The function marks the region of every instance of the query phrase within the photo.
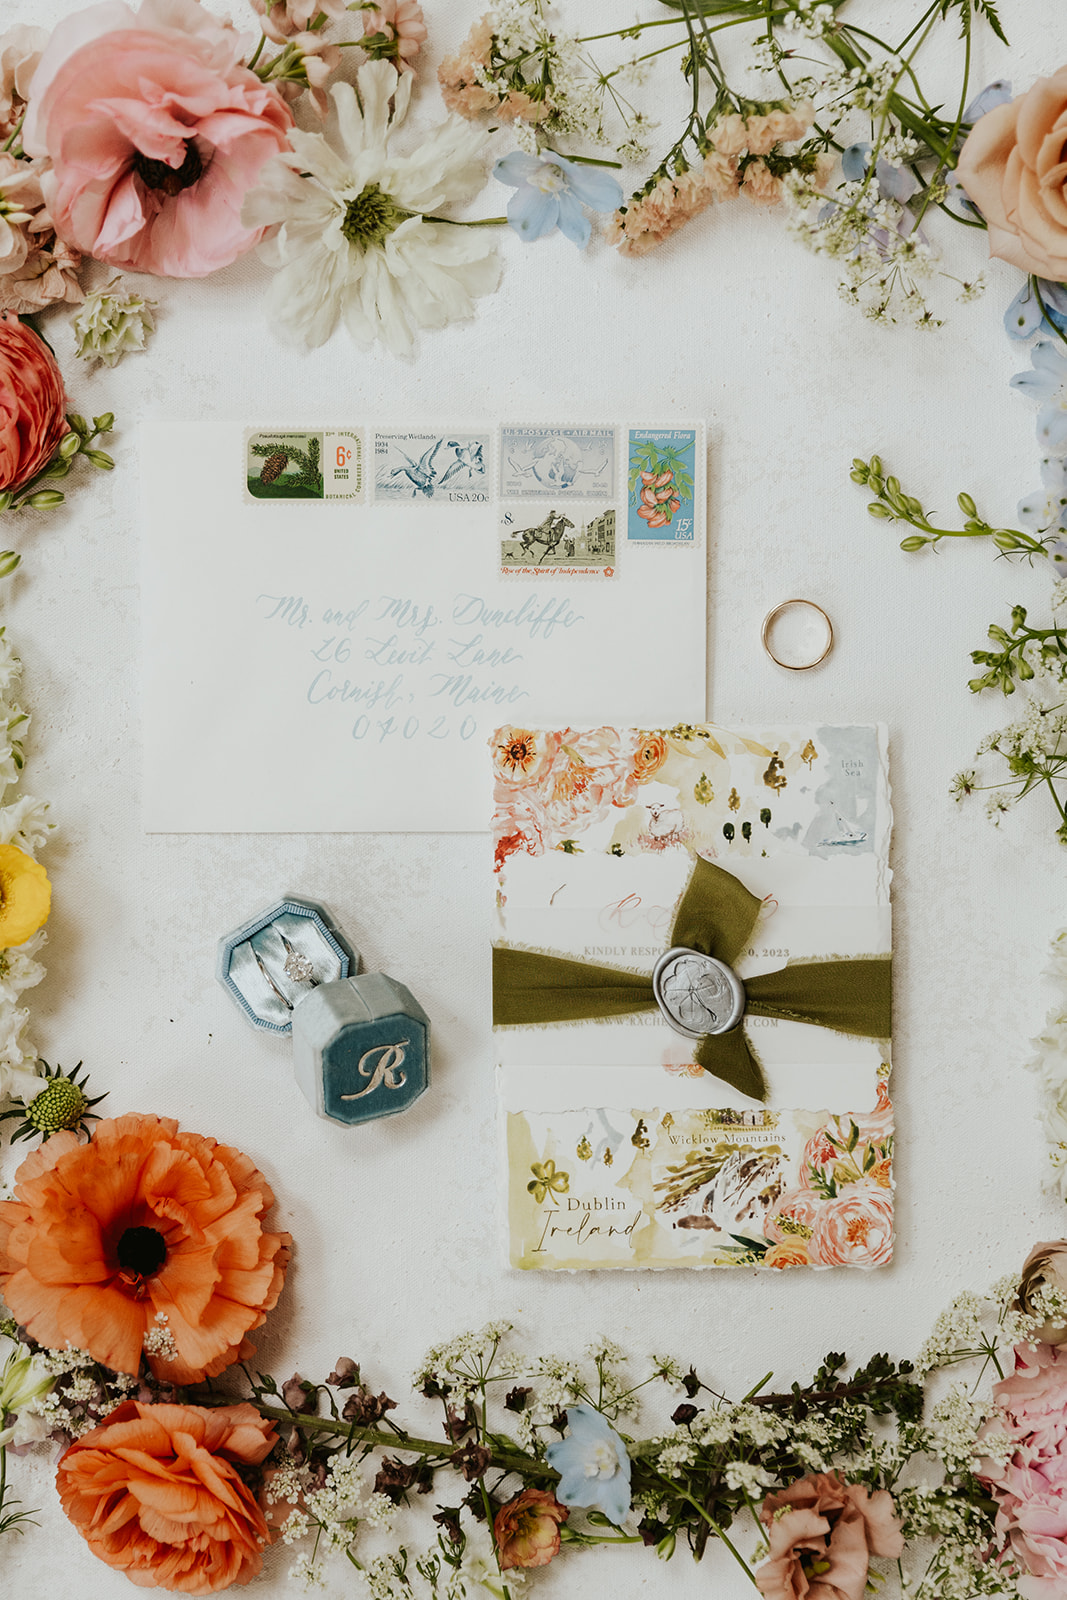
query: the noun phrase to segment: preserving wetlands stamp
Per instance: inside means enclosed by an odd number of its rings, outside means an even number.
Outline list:
[[[491,478],[492,436],[490,432],[376,432],[374,437],[373,496],[376,504],[445,503],[488,504],[492,494]]]

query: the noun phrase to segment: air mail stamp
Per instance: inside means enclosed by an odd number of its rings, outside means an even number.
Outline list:
[[[504,426],[501,430],[500,469],[501,498],[580,501],[615,498],[616,429],[606,427]]]

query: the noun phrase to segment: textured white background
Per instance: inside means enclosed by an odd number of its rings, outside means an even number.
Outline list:
[[[408,1372],[430,1342],[503,1313],[516,1321],[526,1347],[575,1354],[601,1330],[636,1353],[668,1349],[735,1394],[772,1367],[782,1384],[804,1376],[828,1348],[912,1354],[950,1294],[1013,1269],[1034,1240],[1063,1232],[1062,1208],[1038,1191],[1045,1161],[1034,1080],[1020,1067],[1049,997],[1038,977],[1049,933],[1064,920],[1065,862],[1040,795],[995,833],[976,804],[957,810],[946,786],[984,732],[1006,719],[1000,700],[968,696],[969,652],[1015,600],[1041,611],[1050,579],[967,546],[909,559],[847,479],[851,456],[879,450],[910,488],[947,515],[965,485],[994,520],[1012,521],[1016,499],[1038,481],[1032,414],[1006,383],[1023,362],[999,322],[1018,276],[994,264],[985,301],[953,309],[939,334],[873,328],[838,301],[831,269],[786,240],[779,218],[738,202],[704,218],[646,263],[624,261],[596,242],[583,258],[561,237],[527,248],[504,236],[505,283],[473,322],[425,339],[411,363],[356,350],[342,333],[310,355],[283,349],[262,317],[266,271],[251,259],[208,281],[162,286],[160,327],[148,354],[93,377],[76,367],[64,318],[49,322],[79,411],[116,411],[115,473],[72,480],[66,509],[3,526],[25,555],[2,618],[22,652],[32,725],[26,786],[50,799],[61,828],[46,857],[56,887],[45,982],[33,998],[41,1051],[68,1068],[83,1058],[112,1112],[151,1109],[246,1149],[277,1187],[276,1218],[298,1241],[284,1299],[259,1341],[264,1365],[320,1376],[345,1352],[404,1404]],[[137,421],[143,415],[283,420],[288,412],[373,424],[377,415],[460,422],[468,414],[586,420],[637,411],[707,417],[711,468],[708,610],[712,655],[709,709],[718,720],[883,719],[890,724],[895,806],[897,1200],[898,1248],[893,1267],[876,1273],[518,1276],[502,1266],[489,1025],[487,851],[484,837],[143,837],[139,820]],[[216,938],[287,889],[325,898],[373,967],[399,975],[421,999],[435,1024],[434,1088],[406,1117],[350,1132],[315,1121],[292,1083],[286,1044],[253,1033],[213,980]],[[94,1562],[58,1510],[47,1465],[15,1464],[25,1502],[42,1506],[41,1526],[0,1553],[0,1589],[20,1600],[125,1600],[127,1581]],[[563,1558],[536,1582],[545,1598],[623,1594],[736,1597],[752,1592],[723,1552],[712,1550],[703,1566],[611,1550]],[[759,620],[773,603],[797,593],[818,599],[834,618],[838,645],[823,670],[795,678],[776,671],[759,650]],[[1067,57],[1067,17],[1057,0],[1003,0],[1018,88]],[[478,15],[476,0],[429,0],[433,65]],[[65,0],[3,0],[2,21],[59,19]],[[1006,73],[1005,54],[982,34],[974,84]],[[265,1597],[284,1592],[284,1551],[252,1589]],[[882,0],[872,14],[900,29],[919,7]],[[949,243],[967,272],[983,242],[969,233]],[[279,727],[278,784],[301,760]],[[435,121],[440,105],[427,74],[418,116]],[[491,184],[481,213],[502,209],[505,192]],[[220,702],[246,685],[219,682]],[[176,454],[174,475],[197,472]]]

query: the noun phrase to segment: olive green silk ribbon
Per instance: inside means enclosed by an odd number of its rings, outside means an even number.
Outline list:
[[[556,1023],[617,1016],[658,1008],[651,978],[570,958],[496,945],[493,950],[493,1025],[508,1026]],[[886,956],[792,962],[783,969],[745,979],[746,1014],[799,1022],[876,1040],[891,1036],[891,960]],[[699,857],[677,912],[667,947],[686,947],[733,966],[754,930],[762,903],[733,874]],[[708,1072],[752,1098],[766,1101],[767,1089],[759,1059],[747,1037],[743,1019],[731,1032],[701,1037],[693,1057]]]

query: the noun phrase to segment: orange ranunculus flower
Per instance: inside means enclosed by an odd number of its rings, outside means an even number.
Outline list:
[[[494,1519],[494,1533],[501,1570],[512,1568],[531,1568],[547,1565],[560,1550],[559,1525],[568,1520],[569,1510],[558,1502],[552,1492],[526,1487],[500,1508]]]
[[[639,782],[647,781],[655,775],[666,761],[668,752],[666,742],[660,733],[646,733],[641,736],[641,740],[634,757],[634,769]]]
[[[64,1511],[97,1557],[138,1584],[202,1596],[250,1581],[262,1568],[261,1548],[271,1537],[263,1514],[236,1467],[261,1463],[277,1441],[273,1427],[248,1403],[212,1408],[167,1404],[150,1405],[131,1400],[122,1403],[102,1424],[77,1440],[61,1458],[57,1471],[57,1488]]]
[[[13,1200],[0,1203],[0,1292],[17,1321],[44,1347],[73,1345],[118,1372],[137,1373],[144,1352],[156,1377],[181,1386],[213,1376],[253,1351],[245,1334],[262,1324],[281,1292],[292,1243],[289,1234],[265,1232],[261,1219],[274,1200],[267,1182],[245,1155],[210,1138],[178,1130],[177,1121],[134,1113],[100,1122],[86,1145],[70,1131],[55,1135],[20,1165]]]

